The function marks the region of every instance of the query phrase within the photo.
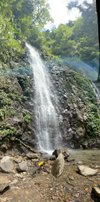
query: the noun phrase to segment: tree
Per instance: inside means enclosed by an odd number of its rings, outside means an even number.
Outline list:
[[[77,2],[71,3],[70,3],[68,7],[71,9],[71,8],[76,7],[80,10],[81,14],[81,18],[75,21],[74,25],[73,34],[73,38],[78,44],[77,48],[80,56],[81,58],[89,63],[95,58],[98,58],[99,53],[98,40],[98,36],[97,27],[98,29],[97,23],[96,8],[95,3],[91,4],[90,4],[86,2],[85,1],[83,6],[78,4]]]
[[[2,15],[0,15],[0,60],[4,62],[5,63],[13,58],[14,58],[15,61],[16,59],[16,58],[19,54],[20,56],[23,51],[23,49],[22,49],[20,41],[15,39],[15,30],[11,23],[9,18],[5,17]]]
[[[100,81],[100,17],[99,6],[99,2],[100,1],[96,0],[96,7],[97,11],[98,23],[98,31],[99,45],[99,66],[98,77],[98,81]]]
[[[1,40],[1,55],[5,58],[9,60],[8,58],[13,57],[13,60],[17,54],[15,50],[18,50],[18,52],[23,53],[24,50],[21,45],[24,41],[29,40],[27,41],[32,41],[32,36],[34,41],[35,39],[36,41],[36,33],[38,30],[38,37],[39,39],[42,38],[41,30],[44,25],[47,21],[51,20],[49,13],[49,9],[48,5],[45,0],[1,0],[0,3],[0,27],[1,27],[0,31],[3,38]],[[3,22],[2,20],[3,18]],[[12,56],[11,54],[12,52]],[[7,54],[7,58],[6,56]]]
[[[61,24],[60,26],[59,24],[59,27],[55,29],[51,32],[51,38],[53,43],[51,45],[52,52],[54,55],[65,56],[72,56],[74,51],[75,51],[75,41],[72,39],[73,27],[70,27],[66,25]]]
[[[76,0],[75,2],[71,2],[68,6],[69,10],[73,8],[73,6],[78,8],[79,9],[81,13],[81,17],[77,19],[77,20],[73,22],[69,22],[65,25],[61,24],[58,28],[53,29],[51,32],[47,32],[45,33],[46,39],[46,41],[50,41],[46,43],[48,47],[49,47],[52,54],[57,56],[66,57],[73,56],[77,56],[82,60],[90,64],[92,64],[94,59],[98,60],[99,52],[98,40],[97,27],[97,22],[96,9],[95,4],[90,4],[86,2],[85,1],[84,5],[79,5]]]

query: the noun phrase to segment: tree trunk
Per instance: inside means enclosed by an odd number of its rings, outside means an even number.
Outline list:
[[[99,64],[98,75],[98,79],[96,80],[100,81],[100,17],[99,4],[100,3],[99,0],[96,0],[96,5],[97,11],[98,25],[98,31],[99,45]]]

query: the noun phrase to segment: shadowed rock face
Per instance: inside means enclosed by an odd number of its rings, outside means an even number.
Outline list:
[[[67,70],[64,70],[59,67],[60,70],[53,71],[55,70],[51,70],[53,84],[56,86],[56,92],[58,96],[59,104],[60,108],[59,119],[59,123],[63,138],[64,143],[68,146],[71,147],[79,148],[81,147],[85,149],[86,148],[96,147],[100,148],[100,138],[99,134],[100,128],[100,119],[99,114],[100,116],[99,104],[96,97],[91,81],[88,80],[84,77],[78,73],[67,68],[68,67],[64,68]]]

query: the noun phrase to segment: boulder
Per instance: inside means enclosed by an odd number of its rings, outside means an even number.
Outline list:
[[[38,159],[39,157],[38,153],[34,153],[30,152],[26,154],[27,158],[30,159]]]
[[[94,196],[94,197],[99,199],[100,202],[100,186],[97,186],[92,188],[92,193]]]
[[[59,149],[55,149],[52,154],[53,155],[57,158],[58,156],[61,152],[61,150]]]
[[[23,172],[28,171],[28,166],[26,161],[22,161],[24,162],[19,163],[17,169],[18,172]]]
[[[6,156],[2,158],[0,164],[0,169],[4,172],[8,172],[6,173],[12,172],[14,168],[14,164],[12,158],[8,156]]]
[[[59,155],[58,153],[58,156],[54,162],[52,166],[52,171],[51,169],[52,175],[54,175],[55,177],[59,177],[62,173],[64,168],[64,156],[61,152]]]
[[[81,175],[86,176],[92,176],[97,174],[98,170],[97,169],[93,169],[87,166],[82,165],[78,165],[78,171]]]

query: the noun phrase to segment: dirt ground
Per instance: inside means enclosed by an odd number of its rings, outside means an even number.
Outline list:
[[[95,153],[94,151],[89,153],[88,154],[84,152],[80,154],[73,154],[69,160],[69,162],[65,162],[64,170],[61,176],[57,178],[54,177],[50,172],[53,161],[46,161],[44,165],[40,170],[35,173],[33,172],[34,170],[34,166],[36,162],[28,161],[29,168],[29,172],[18,173],[15,171],[12,173],[7,174],[5,173],[0,172],[0,184],[5,183],[10,183],[10,188],[2,194],[0,194],[0,202],[92,202],[97,200],[93,199],[92,199],[91,195],[92,187],[97,186],[100,182],[100,150]],[[77,165],[82,163],[92,167],[98,169],[98,174],[95,176],[89,177],[85,177],[81,175],[77,172]]]

